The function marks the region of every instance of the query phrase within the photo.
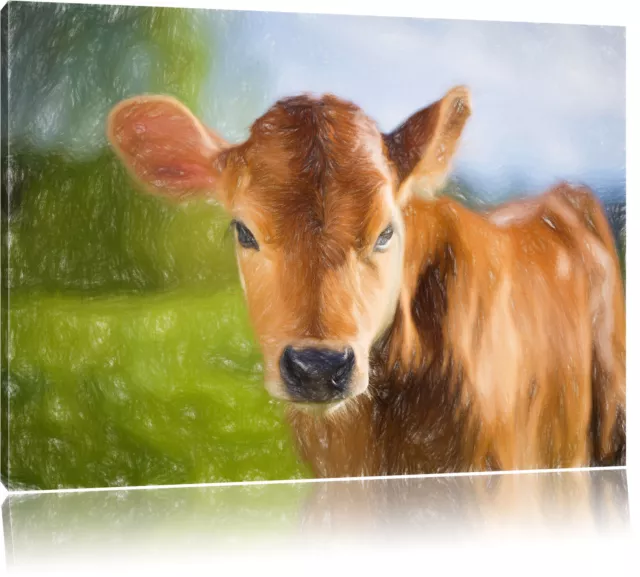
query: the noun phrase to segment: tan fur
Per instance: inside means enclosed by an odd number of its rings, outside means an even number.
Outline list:
[[[446,175],[471,110],[468,90],[459,86],[385,136],[358,107],[328,94],[319,98],[300,96],[280,101],[255,122],[246,143],[230,147],[172,100],[136,98],[119,105],[110,118],[109,135],[122,160],[151,190],[181,198],[202,186],[252,231],[260,250],[238,247],[237,258],[248,307],[265,360],[265,383],[272,396],[289,399],[279,374],[279,359],[285,346],[353,347],[357,362],[348,400],[319,409],[290,403],[287,413],[300,454],[318,476],[326,477],[565,467],[621,462],[625,446],[625,328],[624,295],[614,241],[598,199],[587,189],[561,184],[535,199],[511,202],[483,215],[471,211],[450,199],[433,197]],[[396,231],[386,251],[373,251],[377,237],[390,222]]]

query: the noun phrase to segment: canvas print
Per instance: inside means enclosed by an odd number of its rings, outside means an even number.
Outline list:
[[[3,10],[2,257],[2,482],[10,489],[47,489],[435,474],[624,465],[626,445],[625,208],[625,28],[613,27],[10,2]]]

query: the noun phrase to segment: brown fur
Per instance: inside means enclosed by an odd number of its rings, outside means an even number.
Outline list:
[[[586,194],[596,219],[601,220],[602,212],[591,195],[565,186],[557,187],[541,198],[526,221],[498,229],[486,216],[476,215],[451,200],[412,201],[404,211],[408,230],[404,285],[410,296],[408,310],[401,305],[388,335],[377,345],[371,366],[374,377],[368,396],[336,418],[320,420],[295,410],[290,415],[300,445],[319,476],[447,472],[587,466],[620,460],[624,437],[624,411],[625,323],[622,290],[618,285],[613,302],[602,305],[616,327],[607,345],[615,351],[616,365],[606,374],[591,353],[597,346],[588,303],[599,286],[590,279],[602,264],[587,255],[587,224],[574,231],[549,206],[548,200],[575,194]],[[561,281],[553,270],[556,257],[562,251],[571,256],[571,272]],[[609,249],[605,257],[617,268],[616,253]],[[592,415],[598,424],[594,440],[590,430]],[[555,218],[556,230],[544,223],[545,216]],[[508,281],[508,291],[498,289]]]
[[[625,442],[625,328],[624,295],[614,240],[599,202],[588,189],[561,184],[534,200],[512,202],[485,214],[474,213],[450,199],[432,196],[446,175],[471,108],[467,89],[455,88],[436,103],[415,114],[393,132],[383,136],[358,107],[333,96],[300,96],[280,101],[254,123],[248,141],[233,147],[204,127],[180,104],[164,97],[144,97],[123,102],[110,115],[109,136],[128,168],[152,191],[183,198],[200,189],[212,190],[233,217],[245,223],[255,236],[260,250],[238,248],[238,263],[253,324],[265,358],[265,384],[274,397],[289,398],[279,379],[278,360],[285,345],[353,346],[358,361],[350,398],[339,407],[318,412],[290,403],[288,415],[301,456],[322,477],[565,467],[622,462]],[[396,230],[391,249],[380,254],[372,250],[377,236],[391,222]]]

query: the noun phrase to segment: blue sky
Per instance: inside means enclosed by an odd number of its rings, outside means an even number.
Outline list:
[[[331,92],[354,101],[378,122],[381,130],[390,130],[410,114],[434,100],[458,83],[471,87],[474,109],[457,158],[456,171],[472,176],[486,194],[500,193],[516,179],[525,190],[534,191],[561,178],[586,182],[594,186],[625,185],[625,32],[623,28],[317,15],[213,12],[209,15],[218,40],[219,63],[202,93],[202,115],[228,138],[236,141],[245,137],[250,122],[278,98],[300,92]]]
[[[517,186],[520,192],[538,192],[559,179],[586,182],[601,193],[625,187],[625,32],[623,28],[416,19],[199,10],[192,12],[198,24],[193,33],[205,33],[213,58],[196,114],[234,143],[247,137],[249,125],[278,98],[302,92],[333,93],[358,103],[386,132],[414,112],[442,96],[452,85],[465,84],[471,88],[474,111],[465,131],[454,170],[470,179],[480,195],[501,196]],[[54,77],[43,82],[27,68],[23,73],[25,83],[15,81],[11,125],[14,137],[25,135],[39,148],[63,147],[77,157],[94,155],[105,147],[104,120],[115,95],[100,84],[104,55],[81,43],[74,47],[73,57],[57,59]],[[142,40],[124,52],[113,51],[120,88],[115,92],[130,95],[145,92],[156,56]],[[33,29],[29,43],[22,39],[20,66],[32,67],[33,56],[43,57],[38,31]],[[119,39],[104,26],[98,44],[106,50]],[[80,122],[68,124],[73,107],[81,108]]]

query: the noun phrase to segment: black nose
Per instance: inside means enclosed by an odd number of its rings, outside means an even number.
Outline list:
[[[289,394],[293,400],[301,402],[327,402],[344,398],[355,364],[355,356],[353,351],[350,347],[342,351],[325,349],[309,348],[297,350],[288,345],[283,352],[280,362],[280,372]]]

